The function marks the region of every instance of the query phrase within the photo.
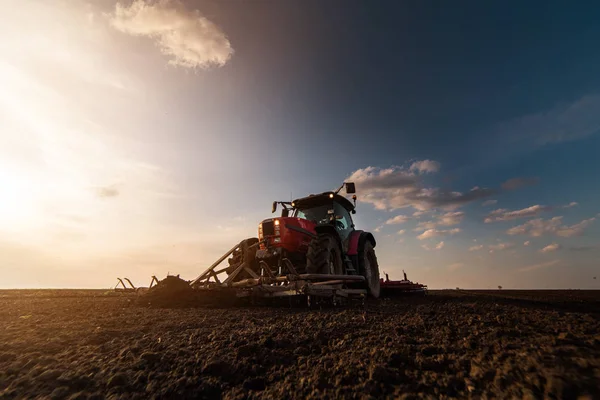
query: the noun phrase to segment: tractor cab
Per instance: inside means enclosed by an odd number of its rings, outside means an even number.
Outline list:
[[[356,199],[354,183],[345,183],[335,191],[324,192],[319,194],[314,194],[288,202],[273,202],[272,213],[276,212],[278,205],[282,205],[281,219],[285,219],[289,223],[295,224],[297,223],[304,228],[308,226],[311,233],[315,233],[323,227],[328,226],[335,228],[342,241],[348,238],[349,234],[354,230],[354,224],[351,215],[356,213],[355,209]],[[347,194],[353,194],[353,198],[354,204],[345,197],[338,193],[345,187]],[[300,220],[302,221],[289,221],[292,219]],[[296,234],[301,233],[296,230]]]

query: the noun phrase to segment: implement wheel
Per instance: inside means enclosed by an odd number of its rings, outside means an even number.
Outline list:
[[[367,290],[370,296],[377,299],[380,295],[380,279],[378,263],[375,253],[373,245],[369,240],[366,240],[363,251],[359,253],[359,262],[361,271],[366,280]]]
[[[317,238],[313,239],[310,244],[307,253],[307,273],[316,274],[330,274],[343,275],[343,265],[341,253],[337,240],[331,234],[320,234]]]

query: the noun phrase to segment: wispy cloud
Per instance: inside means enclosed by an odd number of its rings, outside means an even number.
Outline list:
[[[418,239],[421,240],[427,239],[440,236],[452,235],[461,232],[461,229],[457,228],[453,228],[455,229],[446,230],[442,230],[432,229],[427,230],[420,235],[417,236]]]
[[[509,121],[498,126],[492,134],[497,136],[497,142],[494,147],[505,154],[507,150],[514,152],[533,149],[542,146],[586,138],[600,131],[600,95],[595,95],[585,96],[570,104],[561,104],[551,109],[527,116]]]
[[[438,223],[439,225],[448,226],[456,225],[460,223],[465,215],[464,212],[448,212],[438,217]]]
[[[110,20],[112,26],[119,31],[135,36],[146,36],[155,40],[162,53],[171,57],[170,64],[191,68],[225,65],[233,55],[233,49],[228,39],[218,26],[203,16],[197,11],[187,11],[180,2],[175,0],[160,0],[153,2],[142,0],[136,0],[128,6],[117,3]]]
[[[540,205],[534,205],[529,207],[519,210],[498,209],[491,212],[484,220],[485,223],[488,223],[500,221],[505,221],[512,220],[520,218],[526,218],[536,216],[542,212],[551,210],[551,207]]]
[[[489,249],[489,253],[493,253],[496,251],[502,251],[514,248],[515,245],[513,243],[503,242],[504,243],[500,243],[493,245],[489,245],[488,247]]]
[[[520,268],[518,271],[523,272],[527,272],[536,270],[550,267],[556,265],[561,261],[559,260],[555,260],[547,262],[536,264],[531,265]]]
[[[505,232],[509,235],[528,235],[534,237],[539,237],[545,234],[553,234],[562,237],[570,237],[582,235],[584,231],[595,219],[594,217],[570,226],[562,225],[562,216],[558,216],[548,220],[546,220],[539,218],[528,221],[524,224],[511,228]]]
[[[429,251],[432,250],[441,250],[444,246],[445,245],[444,241],[441,241],[433,247],[430,246],[426,244],[421,245],[422,248]]]
[[[484,248],[484,246],[482,245],[474,245],[476,246],[471,246],[469,249],[469,251],[478,251]]]
[[[560,249],[561,247],[561,245],[557,243],[553,243],[551,244],[546,246],[539,251],[542,253],[547,253],[556,251]]]
[[[399,215],[389,219],[384,223],[388,225],[393,224],[401,224],[409,220],[410,218],[407,216],[403,215]]]
[[[530,245],[530,241],[526,241],[522,244],[525,246],[529,246]]]
[[[440,163],[436,161],[428,160],[424,160],[420,161],[417,161],[411,164],[409,171],[415,171],[421,173],[434,173],[439,171],[440,167]]]
[[[403,230],[399,230],[397,233],[398,235],[402,235],[406,233],[406,230],[402,229]]]
[[[498,201],[494,199],[489,200],[485,201],[482,204],[482,206],[489,206],[497,204]]]

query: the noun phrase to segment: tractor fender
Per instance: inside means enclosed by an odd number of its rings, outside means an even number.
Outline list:
[[[339,234],[335,227],[330,225],[319,225],[314,228],[316,233],[319,234],[329,234],[333,236],[336,240],[338,244],[339,248],[343,255],[344,248]]]
[[[365,232],[361,230],[356,230],[351,233],[349,240],[348,247],[348,255],[353,256],[357,256],[361,252],[364,246],[365,241],[368,240],[372,243],[374,248],[376,246],[376,242],[373,235],[369,232]]]

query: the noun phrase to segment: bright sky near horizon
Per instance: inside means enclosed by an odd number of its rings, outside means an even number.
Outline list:
[[[151,275],[163,276],[169,271],[191,280],[239,240],[256,235],[258,221],[270,217],[270,202],[333,189],[347,178],[356,182],[359,200],[357,226],[375,233],[381,269],[398,278],[404,268],[410,277],[434,288],[460,287],[491,288],[600,288],[600,185],[596,183],[600,167],[600,50],[600,6],[549,2],[485,4],[473,1],[450,4],[424,2],[302,1],[225,2],[221,1],[0,0],[0,212],[0,288],[41,287],[105,288],[115,284],[117,276],[127,276],[140,285],[148,285]]]

